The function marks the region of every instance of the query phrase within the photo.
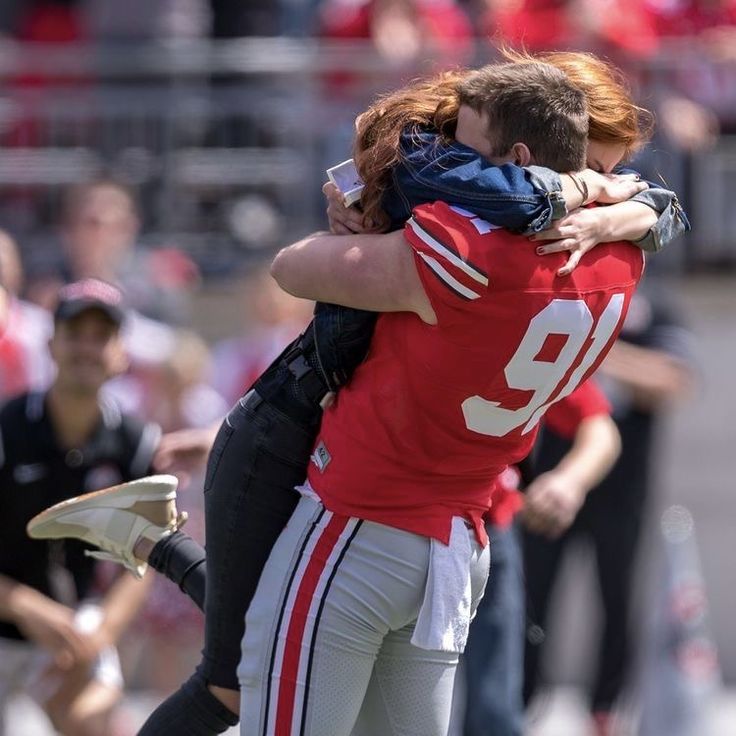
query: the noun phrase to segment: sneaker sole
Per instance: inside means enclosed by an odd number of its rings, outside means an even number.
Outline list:
[[[154,475],[114,486],[68,499],[58,503],[39,513],[28,522],[26,529],[28,535],[32,538],[48,538],[44,535],[36,537],[33,531],[51,522],[57,520],[60,515],[72,509],[76,511],[100,506],[100,500],[104,498],[106,507],[124,509],[134,507],[138,502],[164,501],[175,500],[178,480],[174,475]]]

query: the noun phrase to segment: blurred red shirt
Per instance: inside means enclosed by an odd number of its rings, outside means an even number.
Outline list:
[[[556,433],[569,439],[573,439],[578,427],[584,419],[610,413],[611,407],[606,397],[593,380],[589,379],[579,386],[573,393],[554,404],[549,408],[542,421]],[[504,528],[510,525],[514,516],[523,506],[523,496],[519,491],[520,474],[515,467],[509,467],[500,475],[492,493],[492,505],[485,518],[488,523]]]

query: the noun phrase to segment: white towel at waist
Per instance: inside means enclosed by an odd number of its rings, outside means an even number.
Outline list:
[[[411,643],[422,649],[462,653],[464,651],[471,619],[472,599],[471,576],[472,532],[461,517],[453,517],[450,543],[446,545],[435,539],[431,539],[429,566],[424,598],[416,623]]]
[[[319,503],[323,503],[322,502],[319,496],[316,492],[311,486],[308,479],[301,485],[295,487],[295,490],[303,496],[311,499]]]

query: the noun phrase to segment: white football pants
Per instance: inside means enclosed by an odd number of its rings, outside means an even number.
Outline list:
[[[311,498],[303,498],[273,550],[247,615],[239,674],[241,685],[241,736],[447,736],[454,679],[459,654],[421,649],[409,643],[423,599],[429,561],[430,539],[391,527],[333,513]],[[473,538],[471,560],[471,595],[473,612],[482,594],[489,568],[489,549],[482,549]]]

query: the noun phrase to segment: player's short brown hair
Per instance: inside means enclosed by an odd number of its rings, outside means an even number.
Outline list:
[[[654,131],[654,115],[648,110],[635,104],[627,78],[622,71],[610,63],[589,53],[566,51],[551,51],[532,55],[527,52],[504,47],[501,52],[506,60],[518,63],[526,63],[540,61],[549,64],[563,71],[569,80],[584,92],[588,103],[589,127],[589,140],[611,145],[623,145],[626,151],[625,158],[629,158],[648,142]]]
[[[492,156],[502,156],[508,153],[514,143],[521,142],[528,146],[535,163],[562,172],[579,170],[585,166],[588,130],[588,108],[584,92],[574,85],[563,71],[549,64],[534,61],[523,63],[505,63],[488,65],[470,73],[458,84],[459,102],[485,115],[489,126],[489,141],[493,144]]]

